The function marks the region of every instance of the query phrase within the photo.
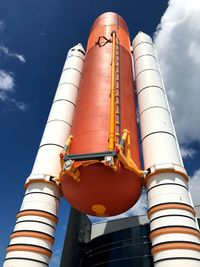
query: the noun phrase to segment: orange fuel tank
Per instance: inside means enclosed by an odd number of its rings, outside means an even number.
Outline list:
[[[136,110],[135,106],[131,56],[130,51],[130,41],[128,29],[124,20],[117,13],[107,12],[98,17],[92,26],[88,41],[87,49],[81,81],[80,88],[72,130],[73,137],[70,148],[65,155],[65,163],[74,164],[70,171],[65,165],[61,181],[61,186],[64,197],[68,200],[70,204],[78,210],[87,214],[95,216],[111,216],[119,214],[126,211],[134,205],[140,197],[142,186],[142,182],[140,170],[140,161],[138,140],[136,118]],[[128,138],[123,139],[124,129],[128,129]],[[132,170],[135,165],[136,171]]]

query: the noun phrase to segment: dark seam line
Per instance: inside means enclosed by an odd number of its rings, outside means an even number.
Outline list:
[[[185,203],[175,202],[164,202],[166,203],[159,204],[152,206],[149,210],[148,208],[148,212],[152,209],[159,206],[165,205],[168,204],[166,205],[171,204],[177,204],[190,207],[191,208],[194,210],[194,208],[192,206]]]
[[[84,56],[85,54],[85,52],[79,49],[71,49],[71,51],[78,51],[82,53]]]
[[[92,254],[87,256],[88,258],[91,257],[96,256],[105,252],[116,250],[117,250],[123,246],[121,245],[118,246],[114,247],[105,248],[99,251],[95,251],[94,253],[94,250],[92,251],[93,253],[90,253]],[[136,244],[141,244],[139,241],[138,243],[134,244],[136,243],[128,244],[124,244],[123,247],[124,248],[132,247],[138,245]],[[149,241],[143,241],[142,244],[145,245],[143,246],[148,245],[152,243],[148,240]]]
[[[118,249],[124,247],[121,245],[113,248],[106,248],[105,250],[101,250],[96,252],[94,248],[92,251],[92,249],[88,251],[85,251],[85,256],[88,258],[93,257],[93,255],[97,255],[106,251],[108,251],[114,249]],[[148,245],[149,248],[151,244],[150,240],[149,242],[144,242],[146,243],[141,242],[143,243],[141,244]],[[135,243],[133,243],[128,246],[127,247],[135,245]]]
[[[155,87],[163,91],[165,95],[165,92],[163,88],[155,85],[150,85],[152,86],[147,86],[141,89],[137,94],[138,97],[140,93],[144,90],[150,88]]]
[[[139,43],[133,48],[133,53],[135,49],[135,48],[140,45],[143,44],[148,44],[152,46],[154,50],[154,47],[152,43],[146,42],[141,42]]]
[[[174,135],[169,132],[161,131],[155,131],[157,132],[153,132],[148,134],[144,137],[143,137],[142,141],[143,143],[144,139],[151,135],[155,134],[160,133],[168,134],[174,137],[174,139],[176,139]]]
[[[49,251],[51,253],[53,252],[49,249],[45,248],[45,247],[32,244],[20,243],[16,244],[12,244],[7,246],[9,247],[16,246],[31,246],[36,247]]]
[[[52,145],[53,146],[57,146],[61,148],[63,148],[65,147],[57,144],[49,143],[45,143],[47,144],[44,144],[40,146],[39,145],[39,149],[44,146]]]
[[[16,222],[16,224],[27,222],[33,222],[43,224],[48,226],[54,229],[55,231],[55,227],[47,223],[41,221],[31,220],[24,220]],[[26,231],[25,229],[24,231]]]
[[[155,220],[166,217],[170,217],[174,216],[185,217],[190,219],[194,221],[195,221],[195,219],[189,216],[180,214],[170,214],[168,215],[163,215],[155,218],[151,220],[150,219],[150,223]]]
[[[169,228],[177,228],[177,227],[189,229],[195,230],[198,234],[200,232],[195,228],[187,226],[179,225],[170,225],[168,226],[164,226],[156,228],[155,229],[150,231],[150,233],[152,233],[158,230]]]
[[[168,109],[161,106],[154,106],[147,108],[140,113],[139,116],[139,117],[146,111],[150,109],[157,108],[163,109],[167,111],[169,114],[169,110]]]
[[[89,248],[90,249],[86,249],[86,255],[91,253],[92,252],[97,250],[101,250],[101,252],[103,248],[105,250],[106,247],[111,247],[109,246],[114,245],[113,248],[115,248],[120,247],[122,242],[130,242],[131,245],[133,243],[137,241],[135,240],[142,240],[140,239],[144,240],[144,239],[148,241],[150,244],[149,235],[144,235],[144,236],[133,238],[124,239],[120,241],[114,241],[110,243],[104,244],[106,245],[101,245],[97,246],[93,249]]]
[[[171,258],[166,258],[155,261],[153,262],[156,263],[168,260],[177,260],[181,259],[186,260],[193,260],[200,261],[200,259],[191,257],[169,257]]]
[[[76,50],[80,52],[83,54],[84,56],[85,54],[85,52],[79,49]]]
[[[180,186],[184,188],[188,191],[188,188],[185,186],[180,184],[172,183],[164,183],[162,184],[156,185],[147,190],[147,194],[151,189],[153,189],[160,186],[169,185]]]
[[[49,121],[48,120],[47,124],[51,122],[58,121],[63,122],[67,124],[71,127],[72,127],[72,125],[66,121],[65,120],[55,119],[54,119]]]
[[[159,71],[155,69],[145,69],[141,71],[136,75],[135,81],[136,79],[137,81],[138,76],[142,73],[146,71],[152,71],[156,72],[160,75]]]
[[[189,241],[180,241],[176,240],[178,241],[168,241],[156,244],[151,247],[153,248],[164,244],[179,243],[183,243],[184,245],[184,243],[188,244],[192,244],[199,245],[200,246],[198,243]]]
[[[78,69],[74,68],[66,68],[64,69],[63,69],[62,73],[67,70],[73,70],[77,71],[81,76],[82,74]]]
[[[133,62],[136,63],[139,58],[140,60],[140,58],[145,56],[149,56],[153,57],[156,61],[157,63],[157,60],[155,56],[151,54],[145,54],[140,56]]]
[[[53,104],[60,101],[65,101],[71,103],[75,108],[76,106],[72,101],[65,99],[59,99],[54,101],[53,100]]]
[[[60,83],[59,82],[58,87],[61,85],[66,84],[73,85],[79,92],[79,86],[78,88],[75,84],[68,82],[62,82],[64,83]]]
[[[51,215],[57,219],[59,218],[55,215],[49,212],[43,210],[35,209],[24,209],[26,210],[21,210],[21,211],[17,213],[17,215],[23,212],[28,211],[33,211],[45,213]],[[28,215],[31,216],[41,216],[39,215]],[[26,215],[25,215],[23,216],[28,216]]]
[[[7,258],[3,261],[12,260],[24,260],[31,261],[43,264],[47,266],[48,266],[48,264],[39,260],[37,260],[29,258],[15,257],[10,257],[12,258]]]
[[[57,199],[59,201],[61,200],[57,197],[48,193],[42,192],[28,192],[30,193],[26,193],[25,196],[32,194],[42,194],[50,196]]]
[[[14,231],[11,233],[15,233],[26,232],[30,232],[31,233],[32,232],[46,235],[50,237],[54,240],[55,240],[55,238],[49,234],[48,234],[44,232],[33,230],[16,230],[18,231]]]
[[[84,62],[84,58],[83,60],[80,56],[75,55],[71,55],[67,57],[66,60],[71,57],[76,57],[80,59]]]

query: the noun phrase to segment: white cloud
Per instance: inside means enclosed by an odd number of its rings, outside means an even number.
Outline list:
[[[28,106],[27,104],[21,101],[16,100],[15,98],[11,97],[11,93],[14,93],[15,83],[14,75],[12,72],[8,72],[2,69],[0,69],[0,101],[5,103],[4,108],[2,108],[3,112],[7,111],[8,110],[13,110],[13,107],[19,109],[20,111],[24,111],[27,110]],[[0,44],[0,55],[3,55],[7,57],[11,57],[16,59],[20,61],[21,63],[25,63],[26,61],[23,55],[15,52],[11,52],[8,47],[2,44]],[[0,31],[3,31],[5,27],[4,21],[0,19]]]
[[[5,24],[3,20],[0,20],[0,31],[3,31],[5,27]]]
[[[12,57],[18,59],[20,62],[25,63],[26,61],[24,57],[24,55],[20,54],[19,54],[15,52],[14,53],[10,51],[7,47],[2,44],[0,46],[0,53],[1,53],[9,57]]]
[[[155,43],[164,80],[168,94],[171,108],[172,110],[178,137],[180,143],[189,144],[195,141],[200,141],[200,125],[199,121],[200,107],[199,101],[200,97],[199,72],[200,68],[200,1],[192,0],[171,0],[169,2],[169,6],[163,16],[155,34]],[[193,151],[187,152],[187,154],[192,155]]]
[[[13,76],[13,74],[9,72],[3,71],[5,70],[0,70],[0,92],[1,90],[4,91],[13,91],[14,86],[15,84]]]
[[[192,177],[190,177],[190,179],[189,186],[193,201],[194,205],[196,205],[200,203],[200,199],[199,195],[200,191],[200,169],[196,171],[195,171]]]
[[[5,103],[12,104],[12,106],[13,106],[22,111],[24,111],[28,109],[28,105],[25,103],[21,101],[19,101],[12,97],[10,97],[10,93],[12,93],[14,92],[15,82],[13,73],[0,69],[0,101]]]
[[[197,152],[197,151],[190,147],[188,147],[184,145],[180,147],[181,154],[184,159],[191,158],[195,157],[194,156]]]
[[[18,54],[16,53],[14,54],[16,58],[17,58],[23,63],[27,62],[26,61],[23,55],[22,54]]]
[[[21,101],[17,101],[16,99],[10,98],[10,100],[18,109],[22,111],[26,111],[28,109],[28,105],[25,103]]]
[[[111,220],[115,219],[128,217],[142,215],[146,214],[147,208],[147,197],[146,190],[143,190],[142,194],[141,194],[140,198],[136,204],[130,209],[124,213],[121,214],[116,216],[109,217],[108,219]]]
[[[7,97],[5,93],[5,92],[0,90],[0,99],[1,101],[5,101]]]
[[[133,214],[131,215],[142,215],[146,214],[147,210],[147,195],[146,190],[143,190],[143,191],[140,198],[136,204],[133,208],[128,211],[131,213]]]

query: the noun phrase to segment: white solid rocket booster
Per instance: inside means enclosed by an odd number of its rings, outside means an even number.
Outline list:
[[[57,222],[57,218],[59,203],[61,192],[59,186],[54,182],[54,178],[58,178],[61,170],[59,154],[63,149],[71,130],[72,122],[80,81],[85,56],[85,52],[81,44],[79,44],[69,50],[51,109],[44,132],[32,171],[26,182],[26,190],[20,211],[17,215],[17,219],[15,227],[10,237],[10,243],[7,249],[7,254],[3,267],[20,267],[24,266],[31,267],[44,267],[48,266],[52,251],[52,247],[54,240],[54,233]]]
[[[144,33],[140,32],[133,41],[133,52],[137,90],[139,110],[144,167],[149,173],[146,177],[145,181],[148,198],[148,215],[150,222],[150,237],[152,244],[152,255],[154,259],[154,266],[159,267],[166,267],[170,266],[183,267],[196,267],[200,265],[200,235],[196,221],[194,208],[192,204],[188,187],[188,177],[184,168],[170,111],[166,94],[161,75],[153,43],[150,37]]]

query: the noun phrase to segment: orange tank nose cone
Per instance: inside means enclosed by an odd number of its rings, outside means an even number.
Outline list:
[[[79,182],[75,181],[72,177],[68,176],[64,176],[61,185],[62,191],[64,196],[69,202],[73,206],[80,211],[90,215],[103,217],[108,216],[113,216],[124,212],[130,208],[136,203],[140,196],[142,188],[142,183],[141,178],[137,176],[132,172],[123,168],[121,168],[120,174],[116,174],[111,168],[98,164],[97,164],[79,168],[81,173]]]

